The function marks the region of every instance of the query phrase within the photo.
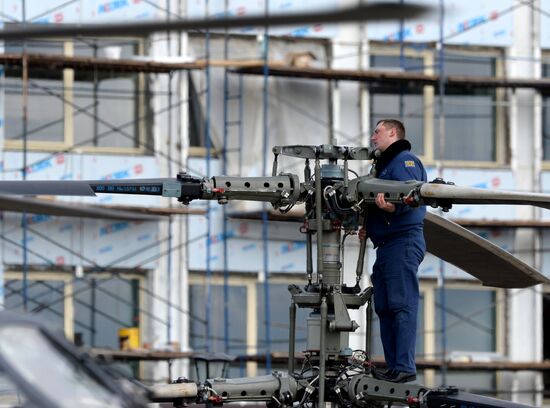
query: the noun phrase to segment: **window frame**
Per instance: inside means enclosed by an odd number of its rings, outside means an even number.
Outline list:
[[[246,291],[246,314],[248,323],[246,326],[246,345],[247,343],[246,353],[252,355],[257,354],[257,336],[258,320],[256,303],[257,301],[257,291],[256,286],[258,279],[257,275],[251,274],[239,274],[231,271],[228,281],[228,286],[236,286],[245,287]],[[189,271],[188,284],[189,289],[193,285],[200,285],[205,286],[208,284],[218,286],[224,286],[224,277],[220,274],[213,274],[209,280],[204,273],[193,271]],[[247,376],[256,376],[258,371],[258,363],[253,361],[246,361],[246,368]]]
[[[74,341],[74,305],[72,301],[73,285],[73,276],[71,272],[51,271],[29,271],[27,278],[28,281],[38,281],[42,280],[63,282],[64,284],[63,290],[64,294],[63,309],[63,320],[64,334],[70,341]],[[23,281],[23,272],[6,270],[4,273],[4,282],[7,280],[14,280]]]
[[[246,336],[248,345],[247,354],[257,354],[258,330],[258,322],[257,307],[258,291],[257,286],[261,281],[261,277],[252,273],[242,273],[231,271],[228,282],[229,286],[245,286],[247,293],[247,332]],[[435,355],[436,345],[436,338],[435,325],[437,309],[436,304],[436,291],[440,286],[432,279],[421,279],[419,289],[424,299],[423,318],[424,326],[417,329],[423,331],[423,347],[426,360],[437,360]],[[506,325],[505,316],[506,311],[505,305],[506,293],[504,289],[486,287],[476,282],[458,281],[447,281],[445,289],[490,291],[495,294],[495,352],[505,354]],[[275,274],[270,276],[270,283],[279,284],[304,284],[305,274]],[[207,279],[205,275],[199,271],[189,271],[189,285],[207,285]],[[427,386],[435,386],[434,381],[436,370],[432,369],[424,369],[424,381]],[[246,363],[247,375],[252,376],[257,375],[259,364],[253,360]],[[223,286],[224,280],[222,273],[214,273],[209,284]],[[496,382],[501,381],[497,372]]]
[[[43,280],[64,282],[64,295],[63,318],[64,334],[68,340],[74,341],[75,324],[74,323],[75,318],[74,291],[74,283],[75,277],[72,271],[47,270],[45,271],[29,271],[27,277],[27,281],[38,281]],[[146,334],[146,328],[149,326],[147,313],[142,312],[148,309],[147,296],[144,292],[140,290],[138,299],[139,305],[139,336],[143,339]],[[141,287],[146,283],[147,279],[145,275],[133,273],[122,272],[118,274],[118,278],[129,280],[138,280]],[[23,280],[23,272],[10,270],[9,269],[4,272],[4,280]],[[96,280],[109,279],[114,275],[108,272],[98,272],[100,273],[87,274],[83,275],[88,277],[93,276]]]
[[[505,289],[482,286],[479,282],[454,281],[450,280],[445,282],[445,289],[476,291],[490,291],[495,293],[495,352],[505,356],[506,349],[505,346],[507,328],[505,319],[506,313],[506,293]],[[436,304],[437,300],[436,291],[441,288],[437,281],[430,279],[420,279],[420,289],[424,296],[424,351],[426,360],[437,360],[436,355],[436,328],[437,308]],[[426,369],[424,372],[424,381],[427,386],[436,386],[435,381],[435,374],[437,370],[433,369]],[[496,372],[496,379],[497,387],[501,380],[500,373]]]
[[[259,322],[257,310],[258,292],[257,285],[262,282],[262,277],[258,274],[230,271],[228,282],[228,286],[238,286],[246,288],[246,309],[247,318],[246,337],[247,349],[246,354],[255,356],[258,352],[258,326]],[[305,283],[305,272],[302,274],[298,273],[286,274],[276,274],[270,275],[269,279],[270,283],[279,284],[294,284],[301,285]],[[188,286],[195,285],[206,285],[208,280],[204,273],[199,271],[189,271],[189,275]],[[247,375],[252,377],[258,375],[259,363],[256,361],[246,361],[246,371]],[[222,273],[214,273],[210,280],[210,285],[224,286],[224,278]]]
[[[75,74],[74,69],[70,68],[62,69],[62,77],[61,84],[63,88],[62,96],[65,100],[61,102],[63,106],[63,142],[33,141],[27,141],[27,148],[31,151],[44,151],[49,152],[67,150],[75,150],[82,153],[103,154],[146,155],[148,151],[145,146],[147,142],[147,127],[141,120],[137,128],[137,141],[138,147],[126,147],[82,146],[74,147],[75,134],[74,119],[75,108],[72,104],[74,103],[73,87],[75,82]],[[147,110],[146,106],[147,102],[144,92],[138,92],[137,101],[135,101],[137,118],[144,117]],[[138,55],[144,55],[145,51],[146,39],[139,37],[123,37],[125,38],[114,37],[113,40],[130,41],[136,41]],[[11,140],[5,137],[4,142],[4,150],[9,151],[19,151],[23,150],[23,141],[19,140]],[[63,42],[63,56],[74,56],[74,44],[73,40],[68,40]],[[138,90],[142,91],[146,89],[147,81],[146,73],[140,72],[137,75]]]
[[[435,139],[437,132],[435,128],[435,113],[436,91],[435,86],[427,85],[423,88],[424,108],[424,154],[420,158],[426,165],[433,166],[441,163],[448,167],[479,168],[509,168],[511,164],[507,162],[506,108],[503,103],[506,99],[506,88],[495,88],[495,161],[443,160],[435,159]],[[495,77],[505,77],[504,49],[496,47],[482,47],[445,45],[446,49],[458,55],[495,58]],[[404,48],[404,56],[414,58],[422,58],[424,62],[424,75],[435,75],[434,66],[438,52],[433,44],[422,50],[416,50],[409,47]],[[370,41],[370,55],[395,56],[400,56],[400,43],[394,43],[390,44],[377,41]],[[372,113],[368,111],[369,118]]]

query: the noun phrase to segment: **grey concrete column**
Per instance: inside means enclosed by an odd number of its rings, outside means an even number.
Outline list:
[[[509,90],[510,102],[509,116],[510,120],[511,163],[516,181],[516,188],[521,191],[539,191],[539,183],[541,159],[541,120],[540,99],[535,91],[531,89]],[[507,314],[508,318],[507,343],[507,354],[511,361],[539,361],[542,355],[542,305],[541,296],[532,289],[510,290],[507,295]],[[540,6],[540,2],[536,0],[533,8],[526,5],[519,6],[514,12],[513,44],[508,51],[507,70],[511,78],[529,78],[540,77],[540,42],[540,21],[539,14],[535,9]],[[519,372],[514,374],[502,374],[499,389],[511,390],[511,399],[520,403],[541,405],[541,395],[525,391],[537,389],[541,381],[541,374],[533,372]],[[536,267],[538,263],[537,251],[538,245],[538,233],[532,229],[516,229],[515,248],[520,259],[527,263]],[[516,218],[523,220],[535,220],[538,212],[531,207],[517,207]],[[514,3],[524,4],[519,0]]]
[[[148,309],[163,322],[150,322],[148,328],[149,342],[154,345],[166,346],[168,342],[184,351],[189,351],[189,315],[183,311],[189,311],[189,287],[187,263],[187,249],[184,244],[187,239],[187,225],[185,216],[173,216],[171,222],[163,221],[159,223],[158,234],[161,244],[159,250],[162,254],[170,253],[170,257],[163,255],[148,280],[148,289],[155,293],[155,299],[149,297]],[[154,91],[162,92],[163,96],[155,96],[152,102],[154,111],[158,111],[170,105],[175,106],[170,110],[154,117],[153,133],[155,149],[161,154],[158,158],[161,177],[176,177],[177,173],[186,166],[188,150],[188,104],[178,104],[188,99],[187,74],[185,71],[173,73],[171,77],[167,74],[157,75],[151,85]],[[168,36],[166,32],[154,35],[150,52],[153,57],[185,57],[188,52],[188,43],[187,34],[173,32]],[[164,379],[169,375],[166,362],[160,362],[151,367],[147,378]],[[186,360],[174,360],[170,372],[172,378],[188,375],[188,366]],[[179,15],[184,16],[186,9],[186,1],[170,0],[170,19],[175,19]],[[182,205],[174,199],[165,198],[161,205],[165,207],[178,207]],[[171,98],[165,95],[171,90]],[[170,241],[166,241],[167,236],[171,237]]]
[[[364,145],[368,146],[370,135],[366,134],[369,124],[369,97],[367,89],[359,83],[350,83],[342,80],[332,91],[333,103],[332,117],[333,133],[337,144],[357,146]],[[337,69],[362,70],[368,68],[369,52],[365,26],[351,24],[340,26],[337,37],[332,40],[332,52],[333,60],[330,68]],[[359,242],[357,236],[349,236],[345,242],[343,269],[343,281],[349,285],[355,285],[356,276],[356,266]],[[358,310],[349,310],[350,318],[358,323],[360,327],[349,336],[349,344],[352,349],[363,349],[365,344],[366,323],[364,306]],[[362,288],[366,287],[369,283],[370,270],[366,254],[365,259]],[[366,174],[367,166],[363,163],[349,161],[350,168],[363,174]],[[365,1],[362,0],[341,0],[341,7],[348,7],[355,6]],[[342,134],[356,136],[351,140],[347,140]]]

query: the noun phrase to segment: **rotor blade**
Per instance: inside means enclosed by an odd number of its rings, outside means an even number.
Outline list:
[[[550,209],[550,194],[543,194],[537,193],[484,189],[468,187],[461,187],[454,185],[431,183],[425,183],[420,188],[420,198],[428,204],[432,201],[448,200],[452,204],[513,204],[532,205],[547,209]]]
[[[99,180],[64,180],[46,181],[42,180],[38,181],[29,180],[21,181],[0,181],[0,194],[9,195],[51,195],[74,196],[95,196],[95,193],[124,194],[159,195],[163,195],[163,187],[164,183],[173,183],[175,179],[166,178],[166,179]]]
[[[8,181],[2,180],[0,183],[0,194],[5,195],[57,195],[80,196],[95,196],[95,194],[88,183],[80,181],[66,181],[62,180],[56,181],[33,181],[29,180],[21,181]]]
[[[511,254],[487,240],[449,220],[432,213],[428,212],[425,219],[424,232],[428,251],[441,259],[458,267],[480,280],[486,286],[509,288],[524,288],[543,283],[550,283],[549,279],[533,268],[516,258]]]
[[[414,180],[406,181],[387,180],[375,178],[371,176],[363,176],[350,181],[347,193],[351,200],[370,202],[374,202],[376,196],[382,192],[385,196],[387,202],[400,203],[404,202],[411,205],[425,204],[434,207],[451,208],[453,204],[503,204],[532,205],[550,210],[550,194],[485,189],[470,187],[462,187],[445,183],[440,178],[428,183]]]
[[[413,4],[370,3],[355,7],[332,10],[286,14],[267,15],[256,15],[240,17],[196,19],[185,19],[169,21],[155,21],[134,23],[102,24],[61,24],[51,25],[47,24],[19,25],[6,24],[4,29],[0,31],[0,39],[21,39],[35,37],[50,37],[101,36],[134,35],[141,36],[160,31],[179,30],[183,31],[250,27],[302,25],[328,23],[393,20],[418,17],[430,10],[428,6]]]
[[[120,220],[133,221],[159,221],[162,217],[149,214],[145,214],[131,211],[106,208],[78,203],[66,203],[26,197],[15,197],[11,195],[0,195],[0,211],[25,212],[36,214],[44,214],[57,216]]]

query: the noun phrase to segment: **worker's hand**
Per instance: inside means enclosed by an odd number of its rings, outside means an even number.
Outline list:
[[[378,193],[375,200],[376,205],[381,209],[387,212],[391,213],[395,212],[396,207],[393,203],[387,202],[386,201],[384,195],[384,193]]]
[[[360,228],[358,232],[358,237],[360,241],[363,241],[367,239],[368,237],[367,230],[364,228]]]

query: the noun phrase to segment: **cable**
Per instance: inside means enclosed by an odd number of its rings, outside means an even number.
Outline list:
[[[173,16],[177,18],[177,19],[182,21],[183,17],[176,13],[172,12],[167,8],[159,5],[150,0],[141,0],[144,2],[158,9],[158,10],[166,12],[167,17],[168,16]],[[197,34],[201,34],[205,33],[202,30],[198,29],[193,29],[188,31],[199,33]]]
[[[360,177],[357,172],[353,170],[348,168],[348,171],[352,173],[353,174],[358,178]]]
[[[272,92],[268,92],[269,96],[279,101],[292,108],[296,112],[318,124],[323,127],[329,126],[328,122],[321,119],[314,114],[286,99],[280,95],[274,94]],[[335,133],[340,136],[344,138],[344,140],[348,140],[353,137],[345,132],[337,129],[334,129]]]
[[[85,115],[90,117],[94,120],[107,127],[112,131],[131,140],[135,142],[136,138],[132,135],[122,130],[121,126],[114,125],[107,121],[89,112],[83,111]],[[78,109],[80,107],[72,102],[67,100],[66,98],[51,91],[46,87],[40,85],[34,81],[30,81],[33,86],[37,87],[43,90],[48,94],[57,98],[63,101],[63,103],[67,104],[74,108]],[[183,163],[172,159],[170,156],[160,151],[154,150],[155,154],[175,163],[181,167]]]
[[[37,133],[52,126],[54,126],[58,124],[63,123],[65,119],[63,116],[62,118],[52,121],[46,123],[29,130],[26,133],[27,136],[33,134]],[[73,117],[75,117],[80,113],[91,108],[96,104],[94,102],[94,104],[86,106],[73,112]],[[14,137],[9,139],[10,140],[17,140],[22,138],[24,134],[19,134]]]
[[[110,268],[121,262],[138,254],[151,247],[159,244],[159,242],[155,242],[137,250],[122,256],[114,260],[105,266],[96,266],[90,270],[90,273],[95,272],[107,272],[111,274],[111,279],[118,276],[120,273],[111,271]],[[204,320],[199,318],[190,312],[183,309],[162,297],[157,295],[152,291],[140,285],[138,288],[155,299],[161,301],[171,307],[180,312],[188,315],[193,319],[203,324],[207,324]],[[138,269],[150,262],[158,259],[166,255],[167,251],[175,250],[185,246],[193,242],[203,238],[206,236],[202,235],[193,239],[168,249],[142,261],[139,265],[136,266],[132,269]],[[46,306],[50,306],[89,289],[85,288],[74,292],[70,295],[67,295],[62,298],[48,304]],[[55,263],[35,251],[29,250],[29,252],[51,265],[55,265]],[[21,244],[10,239],[1,234],[0,235],[0,239],[1,239],[17,247],[21,247]],[[49,240],[52,244],[60,246],[60,244],[50,238]],[[103,280],[95,284],[98,286],[105,281]]]
[[[65,7],[66,6],[81,0],[70,0],[63,3],[61,4],[45,11],[32,17],[33,18],[28,19],[29,22],[39,19],[39,18],[52,13],[56,11]]]
[[[60,243],[41,233],[32,228],[28,227],[29,231],[33,234],[56,246],[73,255],[77,256],[81,260],[91,264],[95,267],[101,268],[96,262],[91,259],[86,257],[69,247]],[[167,325],[167,323],[146,310],[142,308],[138,308],[139,311],[152,319],[162,323],[162,324]],[[117,298],[115,295],[103,288],[97,288],[101,291],[106,294],[107,294],[123,303],[126,302],[127,305],[134,307],[134,305],[127,301],[121,298]],[[51,266],[56,266],[52,264]]]
[[[103,88],[98,91],[98,95],[103,99],[112,100],[122,100],[126,99],[130,101],[134,101],[136,95],[144,96],[168,96],[168,91],[155,91],[148,89],[132,89],[128,90],[113,88]],[[80,80],[75,80],[76,86],[50,85],[49,89],[61,92],[68,91],[73,92],[73,97],[80,98],[93,98],[93,90],[90,82],[90,86],[78,86],[79,83],[86,84],[90,81]],[[15,96],[20,96],[22,88],[22,86],[11,81],[6,84],[3,87],[8,95]],[[61,78],[46,80],[50,81],[62,82]],[[31,93],[29,95],[45,95],[41,92]],[[8,76],[9,79],[17,79],[17,76]]]
[[[188,100],[180,100],[172,105],[154,112],[147,113],[143,115],[136,120],[129,121],[118,126],[106,125],[109,129],[97,136],[98,140],[114,133],[118,133],[123,136],[135,141],[134,137],[121,130],[123,129],[135,125],[135,123],[153,116],[155,116],[188,102]],[[183,168],[201,177],[205,177],[202,174],[179,161],[173,159],[169,156],[159,151],[149,142],[144,142],[140,141],[139,145],[144,147],[149,151],[162,157],[164,157],[173,162],[181,168]],[[61,153],[67,153],[79,147],[86,147],[92,139],[89,139],[82,142],[77,143],[66,149],[58,151],[28,165],[31,166],[44,162],[56,156]],[[52,96],[65,100],[63,97],[52,93]],[[75,104],[70,103],[76,110],[81,108]],[[82,112],[87,115],[95,118],[93,114]],[[6,169],[5,172],[14,171],[14,170]],[[15,170],[16,171],[21,171],[21,168]]]
[[[11,22],[18,23],[21,21],[17,19],[12,17],[7,14],[3,12],[0,12],[0,17],[4,18]],[[23,41],[22,39],[21,41]]]
[[[123,321],[116,318],[110,314],[99,309],[95,308],[90,304],[83,301],[75,297],[73,300],[76,304],[83,306],[88,309],[93,310],[93,312],[98,314],[102,316],[108,320],[122,327],[128,326],[128,321]],[[50,305],[43,303],[34,302],[39,304],[34,308],[29,311],[32,313],[39,313],[43,310],[48,309],[53,310]],[[49,285],[42,281],[42,284],[51,290],[53,290],[58,293],[63,293],[63,292]]]
[[[9,283],[10,282],[5,280],[4,289],[9,292],[5,295],[5,302],[9,297],[18,295],[20,297],[21,289],[13,289]],[[74,321],[76,325],[81,327],[86,330],[91,331],[94,329],[92,327],[75,318]],[[65,314],[61,312],[50,307],[46,307],[47,310],[57,316],[63,318]],[[18,312],[12,309],[7,303],[1,303],[2,310],[9,310],[13,312]],[[32,298],[28,300],[31,303],[39,303]],[[44,281],[40,282],[45,286],[47,285]],[[29,289],[34,285],[30,284]]]

